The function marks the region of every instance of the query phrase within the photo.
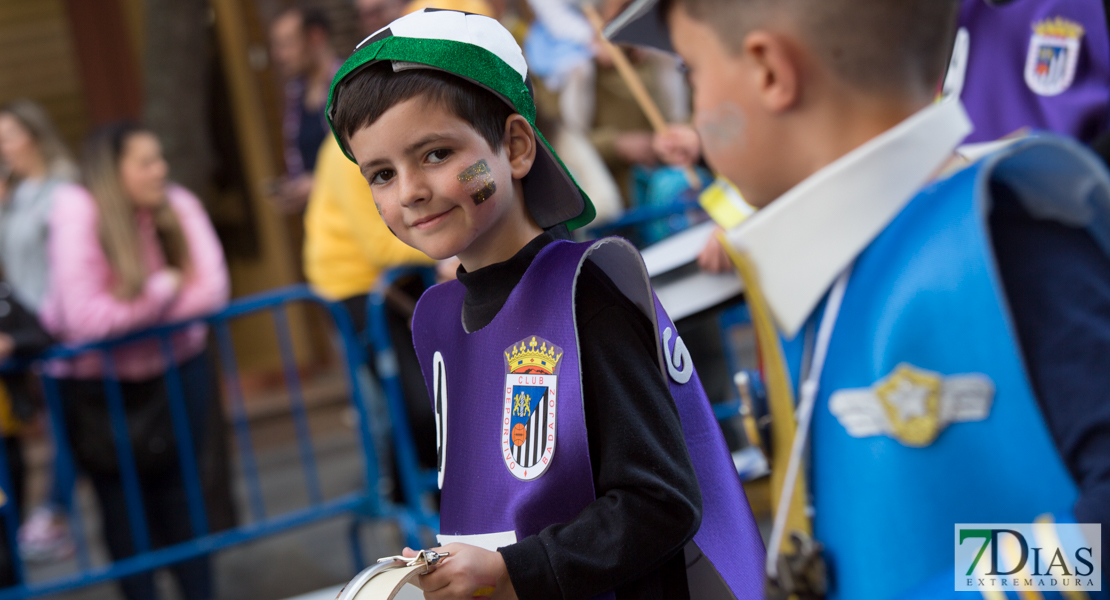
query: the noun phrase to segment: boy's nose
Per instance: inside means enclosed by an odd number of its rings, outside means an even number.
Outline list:
[[[399,180],[401,195],[401,204],[406,207],[413,206],[430,199],[431,195],[431,190],[427,183],[427,179],[419,173],[409,170],[406,172],[399,172],[397,176]]]

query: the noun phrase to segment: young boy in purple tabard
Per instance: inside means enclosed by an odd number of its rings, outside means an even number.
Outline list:
[[[451,556],[419,581],[427,598],[471,598],[477,593],[498,598],[754,598],[762,595],[763,547],[740,484],[685,346],[653,295],[639,254],[626,242],[610,238],[591,245],[560,241],[553,232],[583,226],[593,218],[593,208],[534,125],[535,109],[523,56],[509,33],[492,19],[458,12],[426,10],[401,18],[363,42],[338,73],[329,98],[328,118],[340,144],[365,175],[384,220],[399,239],[437,259],[459,257],[459,280],[430,289],[420,301],[413,324],[416,347],[436,410],[442,511],[441,549]]]

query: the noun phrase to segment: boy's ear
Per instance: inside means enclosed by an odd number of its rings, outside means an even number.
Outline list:
[[[741,55],[748,64],[750,77],[754,92],[767,111],[774,113],[779,113],[794,107],[800,98],[801,69],[799,52],[785,36],[762,30],[754,30],[744,38]]]
[[[518,180],[524,178],[530,171],[536,158],[538,140],[532,127],[525,117],[519,114],[513,114],[506,120],[505,135],[503,145],[507,152],[513,178]]]

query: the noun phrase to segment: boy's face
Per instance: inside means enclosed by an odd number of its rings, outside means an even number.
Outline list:
[[[763,74],[758,65],[742,54],[733,51],[722,42],[715,28],[689,15],[680,2],[668,15],[673,45],[686,64],[693,92],[695,124],[701,137],[704,155],[712,167],[735,184],[750,204],[759,207],[766,205],[783,192],[780,183],[781,157],[774,153],[783,145],[782,132],[777,130],[775,120],[766,111],[759,93],[760,78]]]
[[[350,149],[370,186],[377,207],[384,221],[399,239],[435,259],[449,258],[481,244],[475,244],[520,203],[514,202],[514,178],[506,147],[496,152],[472,126],[446,109],[419,96],[393,106],[370,126],[358,130],[349,140]]]

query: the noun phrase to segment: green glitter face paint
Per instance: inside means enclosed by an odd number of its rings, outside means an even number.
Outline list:
[[[496,192],[497,188],[487,161],[483,159],[458,174],[457,179],[463,186],[465,191],[469,193],[475,205],[479,205],[491,197]]]

